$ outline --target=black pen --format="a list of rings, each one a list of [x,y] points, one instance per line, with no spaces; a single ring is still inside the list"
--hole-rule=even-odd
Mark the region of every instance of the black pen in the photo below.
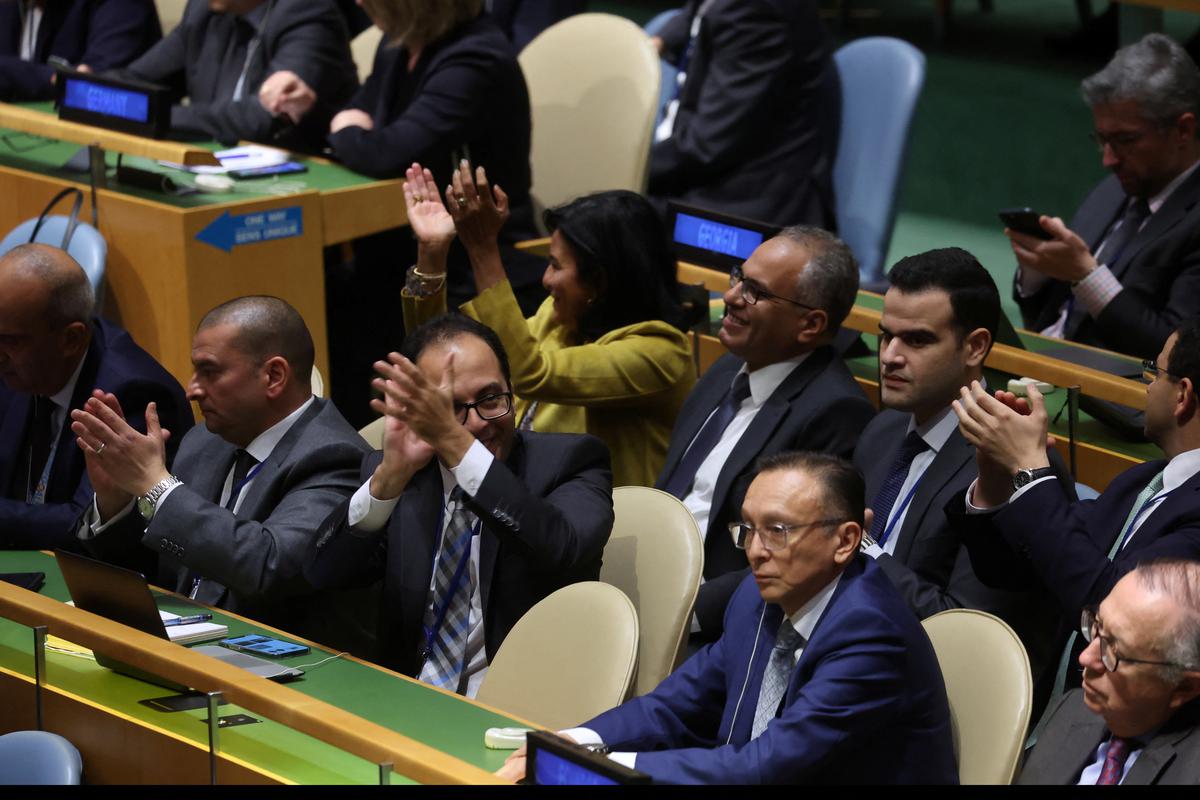
[[[168,627],[206,622],[212,620],[212,614],[208,613],[204,613],[196,615],[176,618],[174,619],[165,620],[163,624]]]

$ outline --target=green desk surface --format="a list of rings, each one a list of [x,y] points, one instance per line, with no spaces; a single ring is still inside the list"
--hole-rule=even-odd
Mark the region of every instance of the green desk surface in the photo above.
[[[106,152],[110,188],[132,196],[182,208],[195,208],[242,199],[256,199],[308,190],[329,191],[370,184],[376,180],[351,171],[343,166],[297,156],[294,160],[305,163],[308,172],[268,178],[237,181],[234,193],[200,194],[177,196],[116,183],[115,173],[118,153]],[[0,128],[0,165],[57,178],[87,183],[88,175],[63,169],[62,164],[80,149],[80,145],[31,134]],[[182,184],[190,183],[191,174],[161,165],[149,159],[127,156],[122,159],[123,164],[164,174]],[[27,103],[22,106],[54,113],[50,103]],[[225,148],[214,142],[203,142],[196,145],[215,151]]]
[[[492,772],[501,766],[509,751],[487,750],[482,741],[487,727],[520,725],[517,721],[361,663],[339,658],[306,670],[305,677],[287,684],[290,688],[338,707]],[[260,723],[223,729],[220,734],[221,752],[299,784],[378,784],[378,766],[230,703],[221,707],[220,716],[242,712],[264,720]],[[207,711],[160,712],[139,704],[140,700],[172,694],[169,690],[115,673],[88,659],[48,651],[46,655],[48,683],[145,723],[181,735],[207,750]],[[46,572],[46,583],[40,594],[64,601],[70,597],[53,557],[37,551],[0,551],[0,572]],[[0,618],[0,667],[28,676],[33,676],[33,635],[30,628]],[[253,633],[278,634],[220,613],[214,610],[214,620],[228,625],[231,636]],[[278,660],[283,665],[301,666],[318,662],[334,653],[314,647],[310,654]],[[159,596],[160,608],[182,614],[195,613],[195,607],[175,596]]]
[[[1161,458],[1163,453],[1154,444],[1130,442],[1116,435],[1109,427],[1080,411],[1076,431],[1076,441],[1083,442],[1143,461]],[[859,379],[878,382],[878,336],[863,332],[862,338],[872,352],[868,355],[847,359],[847,364],[853,374]],[[1067,416],[1063,410],[1068,396],[1065,389],[1059,389],[1046,397],[1046,404],[1051,420],[1050,432],[1065,439],[1068,433]],[[1022,342],[1029,351],[1036,353],[1050,348],[1064,346],[1064,342],[1021,333]],[[878,311],[882,310],[882,296],[860,292],[855,305]],[[1005,386],[1009,378],[1020,377],[988,369],[986,374],[989,384],[995,386]],[[714,301],[711,305],[711,319],[714,324],[713,335],[723,313],[723,306],[718,295],[713,294]],[[1138,360],[1129,358],[1134,364]]]

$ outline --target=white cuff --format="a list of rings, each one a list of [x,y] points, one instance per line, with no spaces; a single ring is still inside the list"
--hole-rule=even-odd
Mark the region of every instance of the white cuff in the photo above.
[[[1101,265],[1073,287],[1074,296],[1093,318],[1097,317],[1103,310],[1123,289],[1122,285],[1105,264]]]
[[[876,543],[868,545],[864,548],[862,548],[862,552],[869,557],[873,559],[877,559],[886,553],[886,551]]]
[[[580,745],[602,745],[603,741],[599,734],[592,729],[580,727],[557,731],[560,735],[567,736]]]
[[[482,483],[494,459],[493,455],[480,441],[475,440],[470,447],[458,465],[450,469],[458,484],[469,497],[474,497]]]
[[[608,758],[630,769],[636,769],[636,758],[637,754],[632,752],[613,752],[608,754]]]
[[[77,538],[83,540],[89,540],[100,534],[105,530],[125,517],[135,508],[136,498],[132,500],[116,514],[106,522],[101,523],[97,502],[93,495],[93,501],[88,510],[85,514],[77,531]]]
[[[387,500],[380,500],[373,497],[370,492],[370,478],[355,492],[350,501],[348,515],[348,524],[352,530],[361,533],[374,533],[382,529],[386,524],[399,501],[400,496]]]
[[[1048,475],[1032,481],[1014,492],[1005,503],[990,507],[980,507],[973,504],[972,499],[974,489],[979,478],[974,479],[966,491],[965,500],[966,513],[973,514],[991,513],[997,511],[1016,500],[1034,486],[1049,480],[1056,480],[1056,476]]]

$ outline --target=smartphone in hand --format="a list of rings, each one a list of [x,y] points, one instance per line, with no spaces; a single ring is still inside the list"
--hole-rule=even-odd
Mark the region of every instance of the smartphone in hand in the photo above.
[[[1010,230],[1042,240],[1050,240],[1054,237],[1039,224],[1040,213],[1029,207],[1001,209],[998,213],[1000,218]]]

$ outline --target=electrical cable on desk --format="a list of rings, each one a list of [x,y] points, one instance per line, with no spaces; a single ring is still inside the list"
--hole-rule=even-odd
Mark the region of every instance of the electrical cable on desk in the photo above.
[[[282,668],[280,672],[270,675],[262,676],[268,679],[286,674],[290,669],[311,669],[322,665],[328,662],[343,657],[341,656],[349,655],[349,651],[344,651],[310,664],[291,665]]]
[[[45,644],[45,650],[54,652],[65,655],[82,658],[95,661],[94,653],[89,652],[83,652],[76,650],[61,647],[49,644]]]

